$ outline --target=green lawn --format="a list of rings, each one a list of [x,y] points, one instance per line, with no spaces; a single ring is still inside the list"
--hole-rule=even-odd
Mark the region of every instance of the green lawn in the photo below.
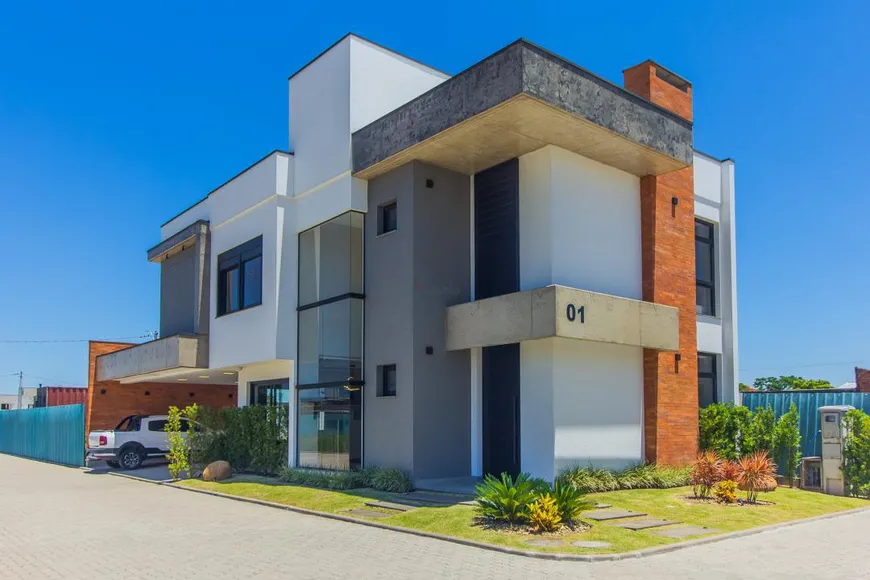
[[[692,493],[690,487],[665,490],[628,490],[588,495],[591,499],[621,508],[645,512],[654,517],[715,528],[721,533],[736,531],[860,507],[870,507],[866,500],[837,497],[782,487],[771,494],[762,494],[760,500],[774,502],[774,505],[738,507],[696,502],[685,498]],[[419,508],[376,520],[391,525],[528,550],[569,553],[602,553],[631,551],[681,541],[660,537],[648,531],[630,531],[609,524],[589,521],[593,528],[580,533],[558,536],[567,545],[557,548],[538,548],[525,544],[525,540],[536,536],[511,534],[485,530],[474,525],[475,508],[458,505],[444,508]],[[234,478],[223,483],[209,483],[194,479],[181,482],[186,487],[210,490],[330,513],[338,513],[355,508],[364,508],[365,501],[388,495],[370,490],[331,491],[279,484],[270,479]],[[601,550],[587,550],[571,547],[569,543],[576,540],[596,540],[612,543],[612,548]]]

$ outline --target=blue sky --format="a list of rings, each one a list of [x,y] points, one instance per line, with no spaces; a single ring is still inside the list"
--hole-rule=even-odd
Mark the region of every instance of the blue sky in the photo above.
[[[452,74],[523,36],[621,85],[621,70],[650,57],[694,82],[696,147],[709,154],[736,159],[740,376],[747,383],[757,376],[792,373],[841,383],[852,379],[854,365],[870,366],[870,271],[868,227],[870,200],[865,172],[870,161],[870,113],[867,108],[870,2],[707,3],[539,3],[531,2],[347,3],[125,3],[97,1],[84,3],[18,2],[4,4],[0,24],[0,246],[6,249],[0,272],[0,341],[131,337],[158,328],[159,268],[147,262],[144,252],[158,241],[159,225],[270,150],[287,146],[287,76],[350,30]],[[8,374],[24,369],[27,384],[86,384],[86,343],[0,344],[0,392],[13,392],[18,379]]]

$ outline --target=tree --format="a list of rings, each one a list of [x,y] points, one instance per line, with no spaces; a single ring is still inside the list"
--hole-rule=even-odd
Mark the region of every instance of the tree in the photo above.
[[[761,377],[756,379],[753,384],[756,389],[760,391],[808,390],[821,389],[830,389],[835,387],[829,381],[813,379],[807,379],[791,375],[793,376],[767,377]]]
[[[773,444],[777,458],[782,462],[782,470],[790,486],[798,470],[801,458],[801,438],[799,426],[799,414],[796,404],[792,403],[789,411],[780,417],[773,428]]]

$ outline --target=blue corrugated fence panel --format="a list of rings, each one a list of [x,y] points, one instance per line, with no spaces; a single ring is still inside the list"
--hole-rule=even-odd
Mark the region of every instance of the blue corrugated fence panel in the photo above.
[[[777,419],[788,411],[793,403],[797,405],[800,418],[800,426],[803,456],[821,456],[821,450],[819,408],[824,406],[835,405],[850,405],[870,414],[870,393],[865,393],[834,391],[786,391],[781,392],[764,393],[760,392],[742,394],[743,405],[752,410],[758,407],[772,406]]]
[[[0,412],[0,452],[71,466],[83,466],[85,447],[85,423],[84,404]]]

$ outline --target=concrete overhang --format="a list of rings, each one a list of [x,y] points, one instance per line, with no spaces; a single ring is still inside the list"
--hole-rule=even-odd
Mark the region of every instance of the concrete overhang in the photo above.
[[[129,348],[100,356],[96,360],[96,380],[101,381],[117,380],[126,383],[158,380],[176,375],[180,372],[200,369],[208,370],[208,335],[175,335],[133,346]]]
[[[691,122],[530,43],[521,39],[352,134],[353,171],[358,178],[371,179],[412,160],[419,160],[466,174],[472,174],[551,144],[639,176],[662,174],[692,165],[693,135]]]
[[[558,337],[635,346],[664,351],[675,351],[679,349],[679,313],[677,308],[631,299],[555,285],[538,289],[513,293],[449,307],[446,312],[447,350],[458,350],[515,343],[528,340]]]
[[[182,251],[194,243],[198,236],[207,236],[209,228],[209,222],[204,220],[199,220],[175,234],[148,250],[148,260],[152,262],[159,262],[174,254]]]

